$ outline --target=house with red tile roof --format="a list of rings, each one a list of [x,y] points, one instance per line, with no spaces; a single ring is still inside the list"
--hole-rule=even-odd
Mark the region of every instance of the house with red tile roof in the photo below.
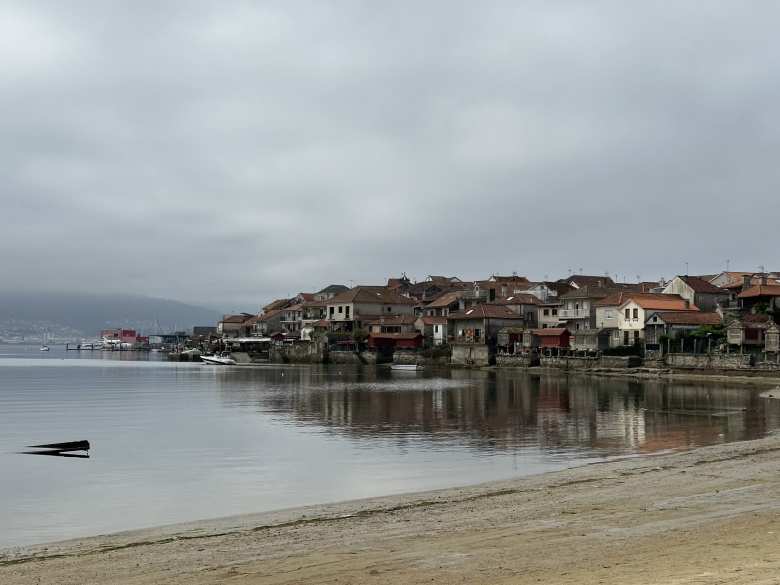
[[[326,302],[326,317],[331,323],[331,331],[352,331],[363,328],[370,322],[382,317],[390,317],[398,315],[414,316],[415,301],[390,288],[378,286],[357,286],[349,290],[341,293]]]
[[[662,291],[665,294],[676,294],[687,300],[693,305],[697,306],[701,311],[715,311],[718,306],[729,299],[730,295],[729,291],[716,286],[705,280],[697,276],[679,275],[669,281]]]
[[[654,311],[647,315],[645,326],[645,346],[649,349],[660,349],[661,336],[666,336],[674,338],[681,334],[689,333],[705,326],[717,326],[722,324],[721,316],[715,312],[693,311]]]
[[[687,300],[678,295],[672,294],[662,294],[630,293],[624,296],[622,301],[618,308],[618,339],[613,341],[618,341],[619,345],[632,345],[644,340],[646,318],[649,313],[656,311],[697,311],[698,309]]]

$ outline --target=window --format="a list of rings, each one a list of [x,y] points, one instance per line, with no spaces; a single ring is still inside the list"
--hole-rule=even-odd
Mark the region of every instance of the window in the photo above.
[[[481,334],[481,330],[477,328],[475,328],[474,331],[474,339],[475,341],[480,339]]]
[[[627,308],[625,310],[625,319],[630,319],[630,310],[631,309]]]
[[[338,306],[338,313],[341,314],[343,313],[343,306]]]
[[[544,309],[543,311],[543,315],[545,316],[549,316],[549,309]]]
[[[635,342],[639,341],[639,337],[640,335],[639,331],[634,331],[634,340]]]
[[[552,315],[555,316],[559,315],[558,314],[558,309],[553,309],[552,311]]]
[[[334,315],[334,313],[335,307],[331,306],[330,308],[329,306],[329,312],[331,319]]]
[[[629,333],[628,331],[624,331],[624,336],[623,343],[624,345],[628,345],[630,344],[629,339]],[[628,308],[626,311],[628,312]]]
[[[633,311],[633,317],[634,319],[638,319],[639,315],[638,314],[638,308],[634,308]]]
[[[390,313],[392,312],[392,308],[391,307],[387,307],[387,312]]]
[[[349,319],[350,317],[350,307],[348,306],[346,306],[345,311],[345,315],[346,319]]]
[[[439,325],[435,325],[434,327],[434,331],[435,333],[439,333]]]

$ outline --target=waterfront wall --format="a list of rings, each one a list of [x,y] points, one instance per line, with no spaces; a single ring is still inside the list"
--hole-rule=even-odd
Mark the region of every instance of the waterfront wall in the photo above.
[[[270,352],[270,361],[276,363],[323,363],[326,354],[324,345],[316,343],[295,343],[297,344],[287,345],[280,347],[273,347]]]
[[[532,367],[540,365],[540,357],[536,354],[500,354],[496,356],[496,367]]]
[[[666,365],[673,368],[690,369],[751,369],[751,356],[747,354],[735,354],[671,354],[667,355],[665,359]]]
[[[490,352],[488,346],[484,345],[462,344],[453,344],[450,363],[453,365],[466,366],[473,366],[477,367],[490,365]]]
[[[641,358],[634,356],[603,356],[599,357],[571,356],[545,356],[541,357],[525,355],[497,355],[495,364],[500,367],[529,367],[538,366],[568,370],[594,369],[598,368],[617,369],[634,368],[642,365]]]
[[[364,351],[360,352],[344,351],[339,351],[335,352],[329,352],[327,355],[327,361],[331,363],[342,364],[366,365],[377,364],[377,354],[374,352]]]

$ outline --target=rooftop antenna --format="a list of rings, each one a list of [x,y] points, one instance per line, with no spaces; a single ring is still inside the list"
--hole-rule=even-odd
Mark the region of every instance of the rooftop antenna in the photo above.
[[[583,274],[583,268],[581,267],[579,267],[579,274]]]
[[[762,275],[765,271],[765,267],[763,264],[758,266],[759,270],[759,271]]]
[[[570,266],[568,269],[568,273],[570,277],[572,274],[572,270]]]
[[[687,260],[685,263],[685,275],[687,276],[689,273],[689,264]]]
[[[639,284],[641,281],[641,275],[639,274],[636,275],[637,281]]]
[[[730,259],[726,259],[726,272],[728,272],[730,268]]]

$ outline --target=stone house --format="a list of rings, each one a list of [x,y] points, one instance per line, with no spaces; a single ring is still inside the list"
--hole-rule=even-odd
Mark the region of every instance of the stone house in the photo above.
[[[314,294],[314,301],[325,301],[329,300],[338,294],[351,290],[347,286],[343,285],[335,284],[331,284]]]
[[[431,316],[445,317],[464,308],[460,299],[464,296],[464,291],[451,291],[442,294],[423,307],[423,316]]]
[[[558,328],[561,324],[559,313],[561,306],[561,302],[546,302],[538,306],[537,316],[538,328]]]
[[[217,334],[223,337],[235,338],[248,336],[254,325],[256,316],[249,313],[240,313],[242,314],[224,315],[217,325]]]
[[[524,327],[525,317],[502,305],[484,303],[450,315],[448,319],[448,328],[452,341],[452,363],[460,365],[487,365],[495,363],[495,358],[498,334],[500,330],[506,327]]]
[[[615,290],[599,286],[583,285],[560,296],[561,306],[558,312],[558,316],[562,324],[571,332],[576,335],[576,331],[593,329],[596,325],[595,308],[595,303],[607,297]]]
[[[442,345],[448,343],[448,320],[446,316],[422,316],[417,318],[415,325],[418,330],[423,334],[425,341],[428,345]]]
[[[536,328],[538,325],[538,317],[539,307],[542,303],[538,298],[533,295],[525,293],[521,293],[511,295],[505,298],[496,300],[495,304],[501,305],[524,317],[524,325],[529,328]]]
[[[373,321],[382,316],[387,317],[398,315],[414,315],[415,301],[406,297],[391,289],[379,286],[357,286],[352,289],[338,294],[326,302],[326,318],[331,324],[331,331],[353,331],[364,327],[368,322]]]
[[[710,312],[714,311],[720,304],[729,299],[729,291],[720,288],[697,276],[677,275],[663,288],[663,294],[675,294],[685,299],[692,305],[698,307],[701,311]]]

